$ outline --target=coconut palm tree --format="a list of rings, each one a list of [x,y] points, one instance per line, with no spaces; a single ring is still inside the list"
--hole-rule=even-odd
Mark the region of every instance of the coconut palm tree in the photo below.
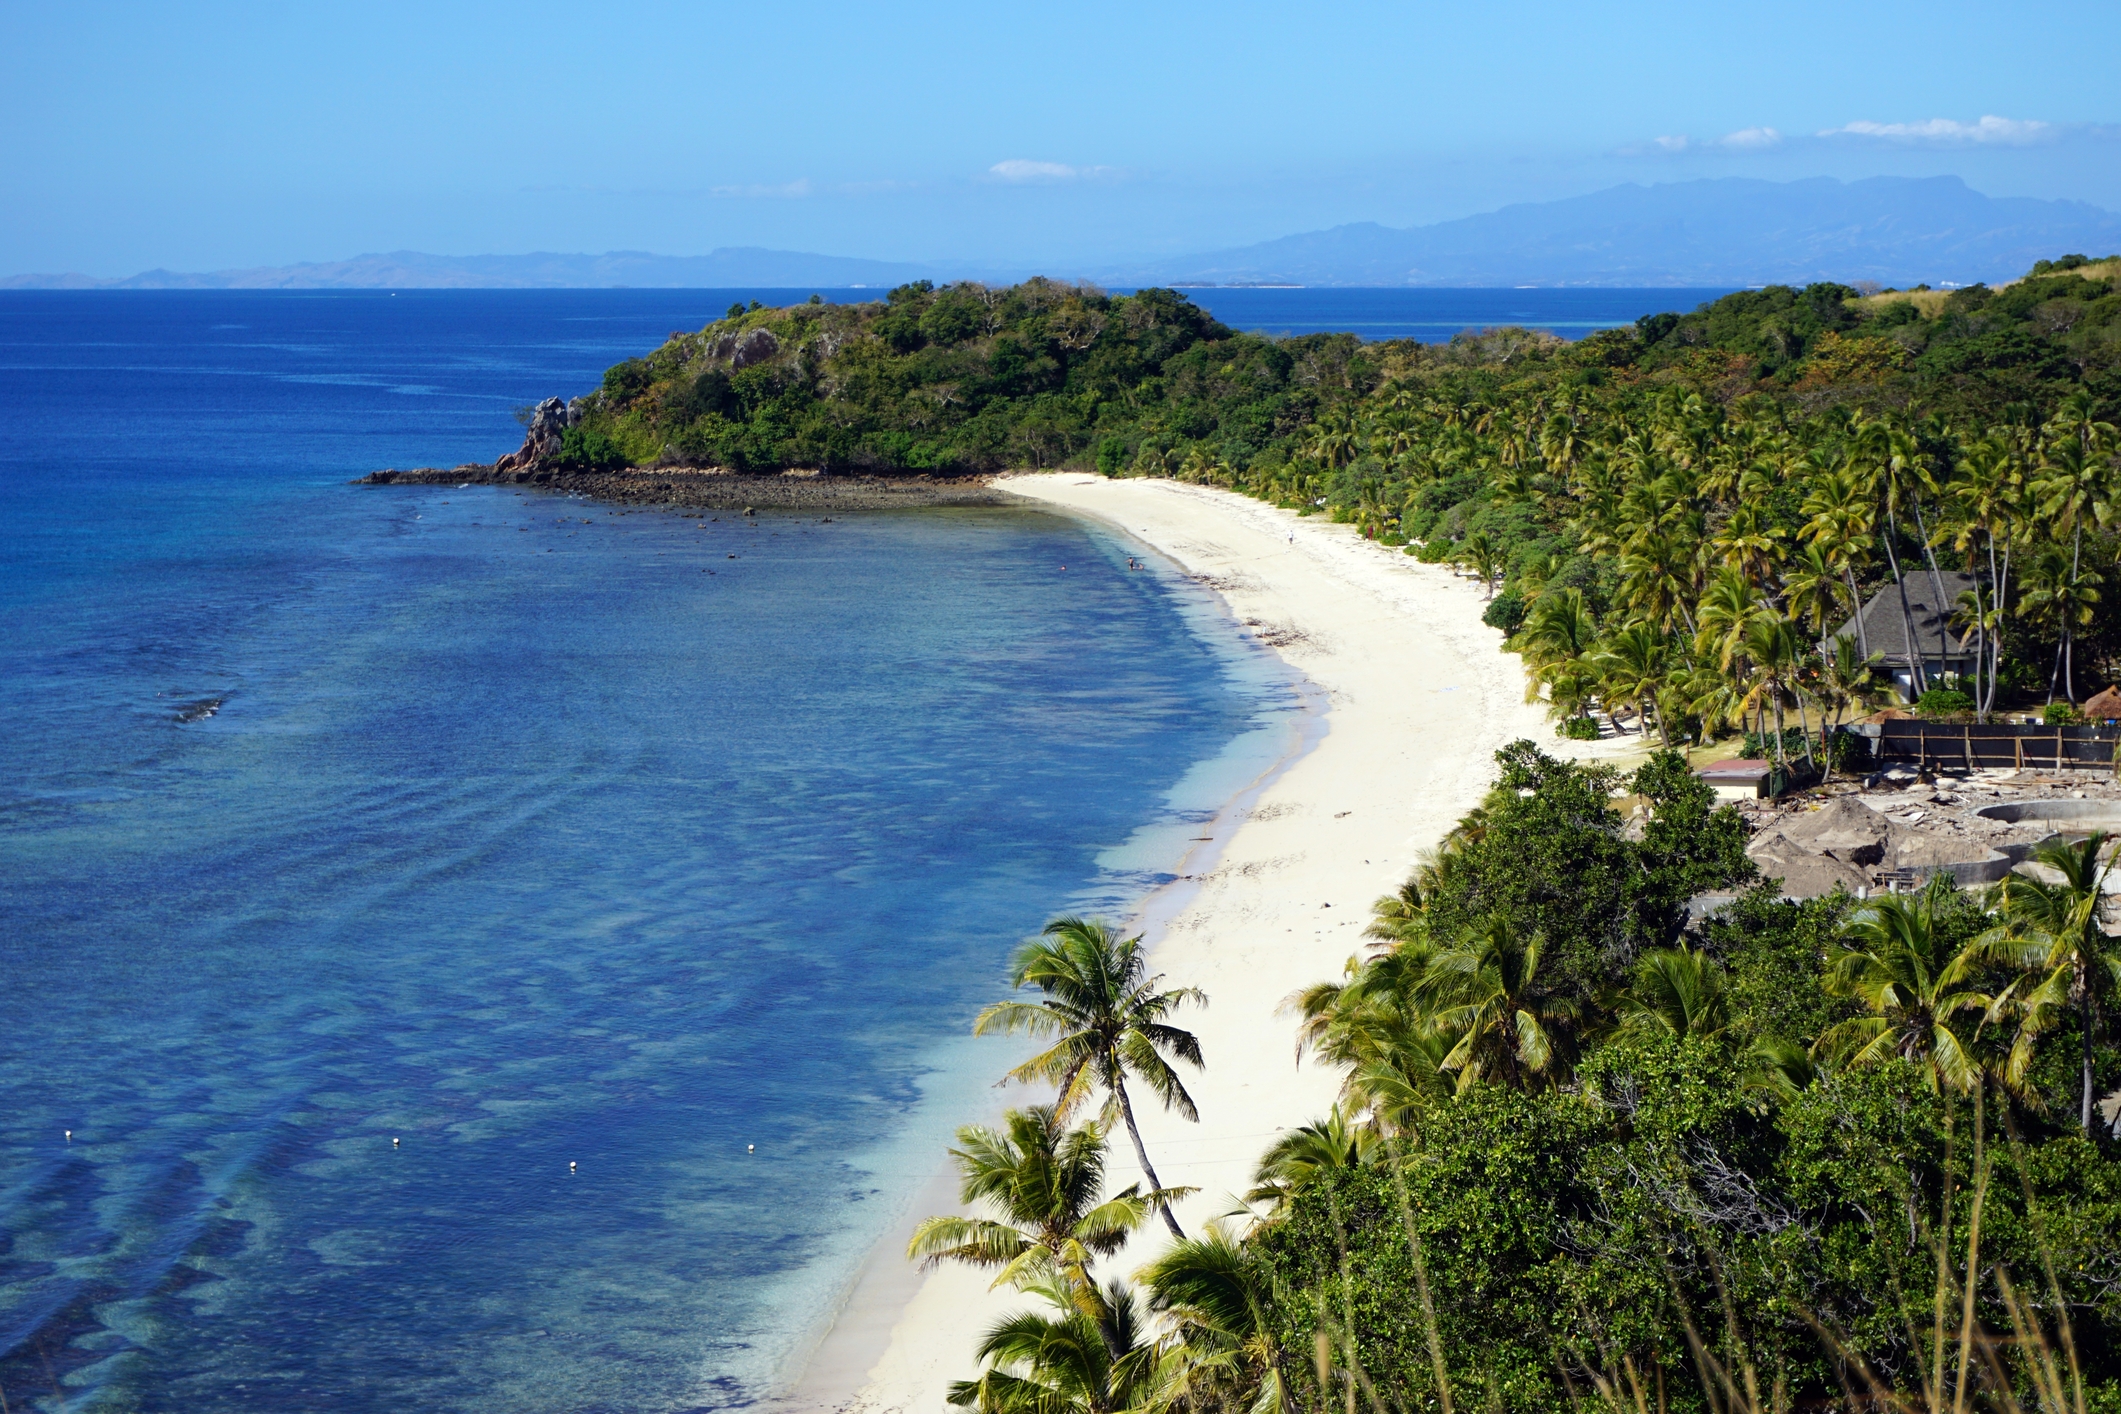
[[[1059,1085],[1056,1113],[1066,1117],[1098,1089],[1105,1093],[1104,1117],[1123,1120],[1151,1190],[1163,1191],[1140,1136],[1126,1082],[1130,1074],[1189,1121],[1198,1121],[1197,1109],[1170,1060],[1174,1059],[1198,1069],[1203,1065],[1198,1038],[1165,1019],[1184,1004],[1206,1005],[1206,995],[1197,988],[1158,989],[1163,977],[1147,975],[1138,936],[1122,939],[1107,924],[1066,916],[1048,923],[1040,939],[1020,950],[1011,973],[1013,987],[1037,987],[1045,996],[1038,1002],[1005,1000],[986,1007],[975,1020],[974,1033],[1027,1034],[1057,1038],[1054,1044],[1007,1074],[1005,1081],[1046,1081]],[[1158,1210],[1174,1237],[1184,1235],[1166,1202],[1158,1201]]]
[[[2040,500],[2040,513],[2058,535],[2066,532],[2070,539],[2068,598],[2075,601],[2082,576],[2082,537],[2087,520],[2104,524],[2112,515],[2113,466],[2076,436],[2065,436],[2048,448],[2032,484]],[[2065,695],[2074,702],[2073,643],[2078,620],[2071,614],[2062,620]]]
[[[1754,583],[1736,570],[1724,568],[1711,581],[1698,606],[1697,652],[1728,672],[1741,656],[1747,628],[1766,607]]]
[[[1716,1035],[1726,1029],[1730,1020],[1724,969],[1698,951],[1683,947],[1646,951],[1638,960],[1632,985],[1616,1001],[1622,1030],[1649,1032],[1663,1031],[1679,1037]]]
[[[1423,932],[1364,963],[1349,958],[1343,982],[1320,983],[1298,991],[1285,1001],[1281,1010],[1299,1016],[1298,1060],[1308,1053],[1321,1063],[1345,1069],[1338,1108],[1349,1117],[1363,1117],[1365,1128],[1383,1135],[1413,1135],[1430,1107],[1449,1098],[1461,1077],[1443,1068],[1458,1039],[1456,1032],[1436,1027],[1413,1000],[1413,993],[1436,949]]]
[[[1875,897],[1847,917],[1828,959],[1827,991],[1861,1001],[1869,1013],[1829,1027],[1813,1045],[1814,1058],[1857,1067],[1897,1056],[1923,1065],[1933,1088],[1971,1092],[1983,1072],[1962,1029],[1966,1015],[1990,1020],[2008,1001],[2010,989],[1998,998],[1978,991],[1971,985],[1985,959],[1980,948],[1953,947],[1937,924],[1934,888],[1920,893]]]
[[[1425,934],[1427,898],[1419,877],[1410,877],[1395,893],[1381,897],[1372,904],[1372,920],[1364,929],[1364,936],[1388,945],[1415,940]]]
[[[1549,990],[1540,984],[1541,939],[1519,935],[1499,917],[1472,931],[1454,947],[1442,949],[1430,957],[1413,991],[1413,1001],[1432,1025],[1458,1033],[1459,1039],[1441,1065],[1466,1080],[1494,1081],[1525,1090],[1537,1081],[1559,1079],[1570,1029],[1581,1019],[1580,1005]]]
[[[1330,1170],[1361,1168],[1371,1161],[1379,1142],[1376,1132],[1354,1123],[1339,1105],[1324,1118],[1280,1133],[1262,1156],[1255,1170],[1254,1187],[1243,1196],[1247,1204],[1268,1204],[1270,1213],[1283,1211],[1297,1188]]]
[[[1809,1051],[1801,1044],[1774,1037],[1762,1037],[1743,1052],[1740,1060],[1742,1088],[1779,1104],[1793,1101],[1811,1084],[1817,1072]]]
[[[2021,1082],[2030,1064],[2031,1041],[2065,1011],[2075,1011],[2079,1023],[2081,1050],[2080,1128],[2090,1131],[2094,1097],[2093,1054],[2101,1018],[2101,998],[2121,986],[2121,954],[2101,924],[2104,885],[2113,861],[2099,858],[2110,837],[2098,831],[2077,844],[2055,841],[2036,850],[2032,858],[2060,876],[2055,882],[2013,873],[1997,887],[1997,897],[2008,922],[1983,938],[1989,954],[2033,973],[2038,979],[2020,1001],[2023,1023],[2009,1060],[2011,1080]]]
[[[1451,1071],[1445,1066],[1460,1039],[1455,1032],[1422,1019],[1394,1034],[1373,1058],[1353,1068],[1342,1085],[1343,1105],[1364,1116],[1364,1129],[1384,1137],[1418,1137],[1422,1121],[1455,1092],[1473,1081],[1468,1071]]]
[[[1669,532],[1642,539],[1619,556],[1620,598],[1630,611],[1649,617],[1667,632],[1682,623],[1690,636],[1696,628],[1689,602],[1696,590],[1695,549],[1679,533]]]
[[[1844,463],[1834,462],[1817,466],[1809,481],[1800,512],[1808,518],[1802,533],[1842,574],[1855,619],[1859,646],[1865,659],[1870,657],[1855,569],[1862,547],[1871,542],[1875,534],[1876,507],[1856,472]]]
[[[1424,937],[1403,942],[1366,962],[1351,957],[1344,968],[1344,981],[1319,983],[1300,989],[1284,1000],[1280,1011],[1298,1016],[1297,1060],[1308,1054],[1326,1065],[1357,1067],[1385,1056],[1409,1030],[1423,1025],[1422,1015],[1412,1002],[1412,992],[1436,949]]]
[[[2022,574],[2021,612],[2038,622],[2045,622],[2057,636],[2056,655],[2051,669],[2048,702],[2052,702],[2059,686],[2067,696],[2074,683],[2064,681],[2065,667],[2074,664],[2070,648],[2076,628],[2092,623],[2100,595],[2097,587],[2104,578],[2093,571],[2072,567],[2071,560],[2057,547],[2049,546],[2038,554]]]
[[[1250,1414],[1281,1414],[1289,1407],[1271,1317],[1272,1289],[1262,1267],[1227,1226],[1211,1222],[1204,1236],[1175,1243],[1137,1275],[1149,1292],[1149,1308],[1172,1323],[1154,1407],[1243,1410]]]
[[[1884,696],[1871,664],[1862,659],[1856,642],[1843,634],[1833,640],[1830,652],[1823,654],[1819,668],[1812,680],[1814,695],[1822,709],[1822,739],[1837,725],[1848,710],[1869,708]],[[1826,765],[1827,776],[1831,778],[1835,755],[1829,747]]]
[[[1484,532],[1476,532],[1467,537],[1455,557],[1459,563],[1474,571],[1482,584],[1485,599],[1492,600],[1495,583],[1504,565],[1501,551]]]
[[[1634,702],[1639,732],[1646,737],[1649,717],[1647,708],[1668,672],[1671,646],[1667,637],[1649,622],[1639,620],[1619,630],[1603,642],[1591,659],[1609,697]],[[1672,745],[1667,724],[1660,718],[1660,731],[1667,749]]]
[[[1976,654],[1986,681],[1977,703],[1979,721],[1986,722],[1993,705],[1999,669],[2004,607],[2008,594],[2011,549],[2017,529],[2013,503],[2022,496],[2017,458],[2007,438],[1993,435],[1969,449],[1960,462],[1954,484],[1961,521],[1953,543],[1961,550],[1986,554],[1988,599],[1984,605],[1980,576],[1969,594],[1975,599],[1971,621],[1976,631]]]
[[[1913,686],[1918,697],[1928,686],[1902,570],[1895,545],[1899,532],[1898,516],[1901,506],[1917,496],[1924,485],[1927,472],[1905,431],[1881,420],[1856,424],[1850,439],[1849,454],[1851,464],[1885,514],[1887,533],[1880,537],[1899,598]]]
[[[1749,692],[1742,705],[1760,704],[1773,706],[1776,726],[1775,751],[1777,765],[1786,765],[1784,744],[1785,722],[1783,709],[1785,701],[1794,701],[1798,707],[1805,754],[1811,760],[1810,732],[1798,683],[1806,655],[1790,622],[1773,613],[1761,613],[1746,625],[1740,652],[1743,662],[1749,665]]]
[[[1002,1131],[974,1124],[960,1129],[952,1156],[960,1174],[960,1201],[996,1216],[935,1215],[920,1222],[908,1244],[907,1256],[927,1267],[950,1261],[999,1270],[993,1285],[1025,1285],[1061,1278],[1078,1291],[1094,1289],[1088,1271],[1095,1258],[1116,1252],[1147,1217],[1154,1203],[1175,1196],[1161,1192],[1144,1195],[1135,1184],[1105,1199],[1105,1131],[1095,1123],[1070,1130],[1051,1105],[1008,1112]]]
[[[1572,588],[1542,596],[1531,606],[1518,638],[1528,659],[1536,665],[1555,661],[1580,659],[1592,649],[1596,638],[1596,623],[1580,589]]]
[[[1027,1288],[1054,1306],[1056,1314],[1027,1311],[1006,1318],[988,1330],[975,1351],[985,1367],[978,1378],[951,1384],[946,1399],[951,1405],[991,1414],[1118,1414],[1140,1408],[1155,1386],[1157,1351],[1146,1340],[1136,1296],[1116,1279],[1096,1295],[1094,1314],[1081,1308],[1073,1291],[1051,1282]]]
[[[1344,466],[1355,459],[1360,450],[1360,441],[1352,417],[1344,410],[1334,410],[1323,415],[1315,424],[1305,451],[1320,465],[1330,470]]]
[[[1813,642],[1824,645],[1828,630],[1841,615],[1841,572],[1835,568],[1824,547],[1815,539],[1793,555],[1782,577],[1783,607],[1788,610],[1790,618],[1810,630]]]
[[[1745,501],[1733,510],[1716,537],[1716,548],[1727,565],[1755,582],[1766,582],[1785,554],[1784,531],[1771,520],[1766,506],[1759,501]]]

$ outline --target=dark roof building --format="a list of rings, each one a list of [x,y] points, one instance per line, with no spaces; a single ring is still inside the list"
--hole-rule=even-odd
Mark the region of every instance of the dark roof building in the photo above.
[[[1913,621],[1917,649],[1927,675],[1933,679],[1946,672],[1970,672],[1973,646],[1970,636],[1963,638],[1948,624],[1961,595],[1975,586],[1974,576],[1957,572],[1942,572],[1943,602],[1938,604],[1935,584],[1926,566],[1908,567],[1904,578],[1909,616]],[[1914,655],[1909,651],[1899,589],[1889,582],[1863,606],[1861,636],[1854,617],[1843,624],[1835,633],[1866,645],[1872,657],[1881,658],[1904,694],[1911,694]]]

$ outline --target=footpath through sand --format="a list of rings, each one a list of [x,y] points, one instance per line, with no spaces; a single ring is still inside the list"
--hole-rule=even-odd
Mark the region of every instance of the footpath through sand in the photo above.
[[[1172,984],[1204,988],[1211,1006],[1177,1018],[1201,1037],[1206,1073],[1185,1076],[1202,1116],[1191,1125],[1137,1098],[1145,1142],[1164,1182],[1201,1190],[1176,1210],[1189,1234],[1231,1209],[1276,1131],[1320,1118],[1332,1104],[1336,1075],[1294,1062],[1294,1022],[1276,1009],[1296,988],[1335,976],[1360,947],[1372,900],[1398,887],[1413,865],[1490,786],[1496,749],[1521,736],[1561,748],[1540,707],[1526,704],[1520,660],[1500,652],[1501,634],[1481,624],[1482,593],[1466,580],[1364,541],[1349,527],[1298,516],[1225,491],[1176,482],[1053,474],[1005,478],[996,485],[1029,499],[1113,523],[1219,593],[1237,618],[1311,681],[1327,714],[1323,739],[1264,788],[1174,917],[1149,908],[1151,966]],[[983,1273],[945,1268],[917,1281],[866,1280],[794,1393],[801,1406],[935,1414],[949,1382],[975,1374],[974,1343],[1008,1306]],[[1104,1267],[1130,1274],[1165,1241],[1158,1224]],[[1115,1188],[1142,1178],[1130,1144],[1113,1144],[1109,1178]]]

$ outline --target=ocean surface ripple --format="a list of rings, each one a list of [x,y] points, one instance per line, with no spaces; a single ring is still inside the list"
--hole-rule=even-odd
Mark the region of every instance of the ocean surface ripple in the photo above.
[[[1207,813],[1287,744],[1293,697],[1270,659],[1223,630],[1206,595],[1168,574],[1131,572],[1115,535],[1039,511],[986,508],[814,518],[683,518],[484,488],[350,488],[371,467],[490,457],[514,443],[513,406],[591,385],[607,364],[712,316],[744,291],[0,296],[0,388],[14,418],[0,479],[0,1043],[0,1390],[15,1407],[74,1411],[698,1410],[758,1399],[940,1156],[947,1128],[990,1107],[1003,1056],[963,1039],[971,1012],[998,992],[1009,950],[1061,906],[1118,911],[1162,878]]]

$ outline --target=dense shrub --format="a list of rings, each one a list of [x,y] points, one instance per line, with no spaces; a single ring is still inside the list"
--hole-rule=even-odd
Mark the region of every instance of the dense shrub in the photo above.
[[[562,436],[561,461],[594,469],[612,469],[628,465],[628,459],[614,439],[602,432],[588,427],[577,426],[565,429]]]

